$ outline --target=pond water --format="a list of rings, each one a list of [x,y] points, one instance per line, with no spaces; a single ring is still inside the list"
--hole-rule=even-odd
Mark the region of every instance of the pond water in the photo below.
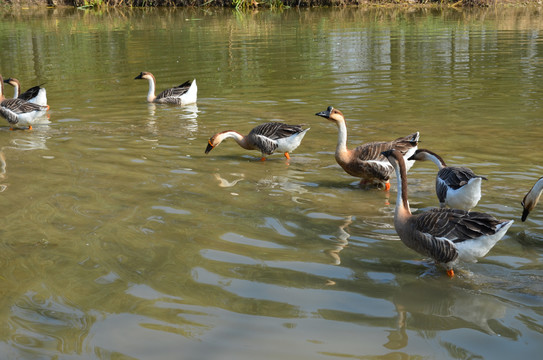
[[[50,123],[12,132],[4,120],[0,128],[0,224],[0,357],[38,359],[484,359],[539,358],[543,328],[543,207],[536,208],[524,224],[520,220],[522,197],[543,173],[541,127],[543,120],[543,26],[539,9],[527,7],[471,11],[389,8],[361,8],[270,11],[243,13],[220,9],[132,9],[89,11],[66,9],[16,9],[0,14],[0,74],[19,78],[24,89],[44,82],[48,93]],[[393,228],[396,183],[389,192],[359,189],[357,179],[345,174],[333,159],[338,132],[334,124],[313,115],[331,105],[342,110],[347,119],[349,148],[372,140],[389,140],[420,130],[422,147],[438,152],[451,165],[468,166],[487,178],[477,210],[516,221],[503,239],[477,264],[460,264],[460,274],[449,280],[443,270],[402,245]],[[289,163],[278,153],[261,162],[259,153],[245,151],[231,139],[205,155],[208,137],[229,128],[244,133],[266,121],[282,121],[311,128]],[[159,91],[196,77],[199,89],[197,106],[147,105],[147,82],[133,80],[142,70],[154,73]],[[438,205],[433,188],[436,169],[432,163],[415,164],[408,176],[412,209],[425,209]]]

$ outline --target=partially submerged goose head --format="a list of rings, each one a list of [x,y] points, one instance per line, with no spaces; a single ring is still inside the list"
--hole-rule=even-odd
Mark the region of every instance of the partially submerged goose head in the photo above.
[[[522,207],[523,207],[523,211],[521,219],[524,222],[527,218],[530,212],[534,209],[538,202],[543,192],[543,177],[541,177],[533,186],[528,192],[523,199],[521,203]]]
[[[339,110],[332,107],[333,106],[328,106],[327,110],[316,113],[315,115],[320,116],[329,120],[336,123],[345,121],[343,113]]]

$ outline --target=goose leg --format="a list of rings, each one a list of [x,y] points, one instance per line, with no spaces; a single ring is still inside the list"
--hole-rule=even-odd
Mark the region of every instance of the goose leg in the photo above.
[[[448,274],[449,278],[453,278],[454,276],[454,270],[452,269],[448,269],[447,272],[447,276]]]
[[[285,152],[284,155],[288,161],[289,159],[290,161],[290,156],[288,152]]]

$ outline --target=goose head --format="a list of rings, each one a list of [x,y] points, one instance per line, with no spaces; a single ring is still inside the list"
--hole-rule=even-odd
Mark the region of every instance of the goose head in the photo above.
[[[154,82],[154,77],[152,73],[148,72],[141,72],[139,75],[134,78],[135,80],[138,79],[142,79],[153,80]]]
[[[326,119],[336,123],[343,122],[345,121],[344,116],[340,110],[336,109],[331,106],[330,105],[327,109],[327,110],[316,113],[315,115],[320,116]]]
[[[538,202],[540,198],[541,194],[541,192],[537,192],[531,191],[526,194],[521,203],[521,204],[523,208],[523,212],[521,218],[522,221],[524,222],[527,218],[531,211],[534,209]]]
[[[208,140],[208,144],[205,151],[205,154],[207,154],[214,148],[220,144],[223,140],[223,133],[218,133],[214,135]]]
[[[15,86],[19,86],[20,83],[17,79],[13,78],[9,77],[11,78],[4,79],[3,82],[15,87]]]

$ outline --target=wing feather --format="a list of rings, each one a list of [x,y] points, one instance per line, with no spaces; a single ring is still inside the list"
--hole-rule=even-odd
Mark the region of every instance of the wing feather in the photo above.
[[[472,179],[478,177],[482,178],[486,180],[486,178],[481,176],[476,175],[471,169],[464,167],[443,167],[438,173],[439,178],[449,187],[456,190],[465,185]]]

